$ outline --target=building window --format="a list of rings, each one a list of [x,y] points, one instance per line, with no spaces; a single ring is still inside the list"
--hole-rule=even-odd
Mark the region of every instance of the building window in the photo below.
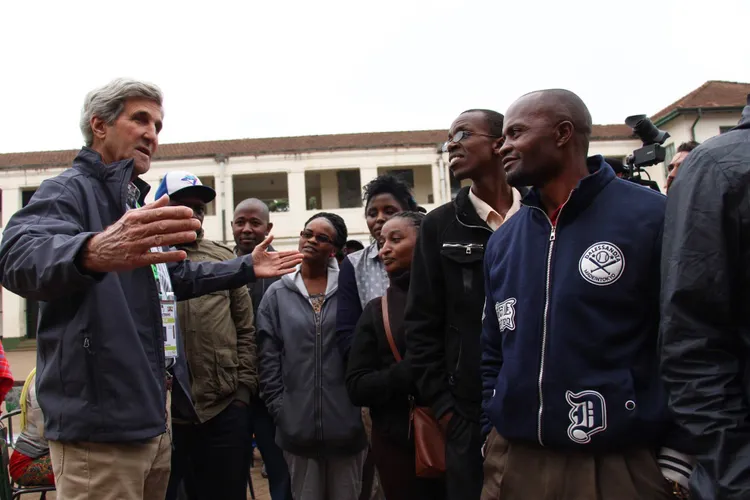
[[[362,207],[360,173],[359,169],[344,169],[340,170],[323,170],[305,171],[306,210],[329,210],[343,208],[353,208]]]
[[[408,185],[410,189],[414,190],[415,185],[414,178],[414,171],[411,169],[392,169],[389,173],[395,177],[399,179]]]
[[[729,131],[736,127],[734,126],[721,126],[719,127],[720,131],[720,134],[724,134],[724,133]]]
[[[360,173],[359,169],[353,169],[351,170],[341,170],[337,172],[338,188],[338,193],[340,208],[353,208],[362,206],[361,186]]]
[[[22,207],[25,207],[30,201],[32,197],[35,193],[37,189],[38,188],[26,188],[22,190]]]
[[[236,204],[248,198],[255,198],[259,199],[268,205],[270,212],[287,212],[289,209],[289,202],[287,174],[282,172],[277,173],[239,175],[233,176],[233,188],[234,202]]]

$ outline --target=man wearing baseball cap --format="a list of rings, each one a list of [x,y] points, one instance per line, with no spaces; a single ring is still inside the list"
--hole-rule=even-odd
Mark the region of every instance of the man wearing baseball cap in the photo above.
[[[191,377],[191,392],[198,418],[183,418],[173,415],[174,451],[167,499],[174,499],[183,480],[189,498],[206,499],[245,499],[248,467],[246,453],[250,438],[247,424],[249,403],[258,386],[252,303],[246,287],[242,287],[208,295],[178,303],[177,314]],[[178,246],[193,261],[225,261],[235,257],[230,247],[204,238],[202,227],[207,204],[213,201],[216,195],[213,189],[202,184],[199,178],[189,172],[174,171],[166,174],[156,192],[157,198],[167,193],[170,199],[170,205],[187,207],[193,210],[193,217],[202,224],[195,241]]]

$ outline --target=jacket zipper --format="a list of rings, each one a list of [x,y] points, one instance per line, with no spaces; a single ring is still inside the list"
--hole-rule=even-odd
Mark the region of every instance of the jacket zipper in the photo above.
[[[540,365],[538,379],[538,388],[539,404],[537,428],[537,435],[540,446],[544,446],[542,435],[542,423],[544,407],[543,392],[543,380],[547,342],[550,295],[551,269],[552,257],[554,246],[556,239],[556,227],[551,220],[545,211],[537,207],[530,207],[542,212],[550,225],[549,246],[547,254],[544,313],[543,322],[543,330]],[[558,212],[557,220],[559,221],[562,210],[567,202],[567,199]]]
[[[157,357],[157,361],[158,365],[163,371],[161,376],[166,380],[166,376],[170,375],[166,363],[166,358],[164,344],[162,337],[163,327],[161,316],[161,300],[160,287],[158,282],[155,279],[153,282],[155,286],[158,306],[158,329],[154,339],[155,349]],[[127,195],[130,182],[123,179],[129,179],[129,174],[132,173],[133,163],[130,163],[130,167],[126,167],[123,178],[121,192],[121,199],[126,213],[130,208],[127,204]],[[166,417],[168,414],[168,409],[165,410],[165,432],[169,432],[169,422],[167,422]],[[167,390],[165,381],[165,388],[162,399],[166,402],[167,398]],[[136,208],[141,206],[140,200],[136,200]],[[170,367],[171,369],[174,365],[173,363]],[[174,383],[179,383],[175,379]],[[134,160],[128,160],[130,162]]]
[[[101,403],[101,398],[99,397],[98,386],[96,379],[97,371],[94,365],[95,359],[95,352],[92,348],[91,338],[88,332],[84,332],[83,347],[88,357],[86,360],[87,376],[89,377],[92,390],[96,399],[97,404]]]
[[[484,249],[484,245],[471,243],[469,244],[443,243],[443,247],[456,248],[465,248],[466,255],[472,255],[472,248],[480,249]],[[493,231],[487,227],[465,224],[467,223],[462,222],[458,216],[458,211],[456,211],[454,216],[457,222],[463,226],[469,228],[484,230],[493,235]],[[454,372],[456,376],[460,365],[462,346],[462,339],[459,334],[459,354]],[[454,378],[454,384],[455,382],[455,376]]]
[[[325,298],[321,308],[320,314],[318,319],[313,308],[313,313],[316,325],[316,360],[315,364],[316,370],[315,374],[317,381],[315,385],[316,398],[317,402],[316,413],[317,426],[319,430],[319,438],[322,443],[323,439],[322,405],[322,334],[321,329],[323,310],[325,303]]]
[[[484,249],[484,245],[471,243],[466,244],[454,243],[443,243],[442,248],[460,248],[465,249],[466,255],[472,255],[472,249],[480,250]]]
[[[470,225],[463,222],[462,222],[458,216],[458,212],[456,212],[455,215],[456,220],[462,225],[468,228],[472,228],[484,230],[492,234],[493,232],[490,228],[481,226]]]

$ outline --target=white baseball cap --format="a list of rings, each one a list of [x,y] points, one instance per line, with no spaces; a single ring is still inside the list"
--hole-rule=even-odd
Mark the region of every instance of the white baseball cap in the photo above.
[[[160,199],[165,193],[171,198],[179,194],[180,197],[187,196],[192,196],[198,198],[207,204],[216,198],[216,193],[214,189],[203,185],[198,177],[186,171],[172,171],[165,175],[155,193],[155,199]]]

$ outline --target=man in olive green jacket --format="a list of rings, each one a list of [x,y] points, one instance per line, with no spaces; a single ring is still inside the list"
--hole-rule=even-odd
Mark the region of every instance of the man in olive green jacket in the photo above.
[[[247,450],[251,444],[247,422],[250,400],[258,391],[255,333],[252,304],[247,288],[243,287],[219,292],[178,303],[177,319],[182,333],[191,380],[191,390],[198,421],[192,422],[173,420],[174,444],[171,475],[167,500],[176,499],[182,481],[189,498],[238,500],[246,498],[248,463]],[[168,172],[157,191],[157,197],[163,191],[170,196],[170,204],[188,206],[202,225],[207,203],[215,198],[214,190],[201,184],[199,179],[189,172]],[[181,246],[191,261],[221,261],[235,258],[231,248],[219,243],[205,239],[201,228],[194,243]]]

